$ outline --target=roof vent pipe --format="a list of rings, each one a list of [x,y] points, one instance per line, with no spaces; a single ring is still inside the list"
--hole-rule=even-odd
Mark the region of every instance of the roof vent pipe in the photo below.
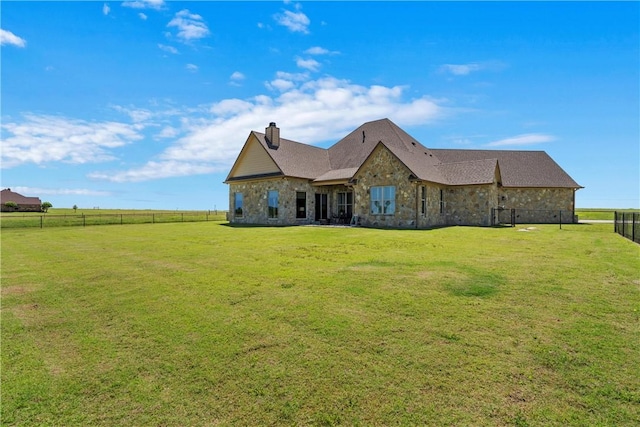
[[[280,129],[277,127],[275,122],[270,122],[269,126],[265,130],[265,134],[268,145],[272,148],[278,148],[280,144]]]

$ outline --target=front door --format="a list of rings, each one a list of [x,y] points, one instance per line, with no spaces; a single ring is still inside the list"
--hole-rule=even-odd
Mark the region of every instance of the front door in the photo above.
[[[328,218],[328,198],[327,194],[315,193],[315,220],[318,221]]]

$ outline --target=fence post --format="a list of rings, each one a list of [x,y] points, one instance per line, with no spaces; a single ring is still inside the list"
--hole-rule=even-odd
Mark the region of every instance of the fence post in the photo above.
[[[43,226],[43,217],[41,214],[40,219],[40,227],[42,230]]]
[[[184,221],[184,213],[181,213],[181,217],[183,223]]]
[[[636,213],[632,213],[632,239],[630,239],[634,242],[636,241],[635,238],[635,227],[637,220],[636,216],[638,215]]]
[[[155,223],[155,214],[152,214],[152,223]]]
[[[86,225],[86,218],[83,213],[83,227],[87,226]]]
[[[119,215],[121,216],[121,226],[123,223],[123,214]]]

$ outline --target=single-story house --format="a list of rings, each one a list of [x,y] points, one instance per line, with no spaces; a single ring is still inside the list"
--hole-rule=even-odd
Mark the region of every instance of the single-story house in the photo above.
[[[16,211],[29,212],[42,212],[42,201],[37,197],[27,197],[13,191],[9,188],[1,190],[0,195],[0,208],[2,212],[12,212]],[[16,208],[6,206],[6,202],[12,202],[16,204]]]
[[[429,149],[388,119],[382,119],[365,123],[327,149],[312,146],[280,137],[280,129],[272,122],[263,133],[251,131],[225,181],[229,186],[229,221],[234,224],[288,225],[322,223],[348,223],[372,227],[419,228],[452,225],[490,226],[499,222],[542,223],[573,222],[575,217],[575,191],[581,188],[545,151]]]

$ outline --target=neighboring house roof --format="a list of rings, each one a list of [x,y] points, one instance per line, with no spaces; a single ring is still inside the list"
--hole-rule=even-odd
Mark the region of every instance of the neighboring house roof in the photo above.
[[[37,197],[27,197],[20,194],[12,191],[9,189],[3,189],[0,193],[0,203],[13,202],[19,205],[41,205],[41,200]]]
[[[492,183],[497,176],[504,187],[537,187],[582,188],[543,151],[473,150],[429,149],[388,119],[381,119],[365,123],[350,133],[328,149],[320,148],[281,138],[277,147],[270,144],[263,133],[252,131],[225,182],[257,178],[259,174],[242,173],[240,164],[245,153],[252,150],[260,155],[253,144],[258,143],[273,162],[274,168],[261,176],[287,176],[310,179],[319,185],[350,181],[378,145],[382,144],[408,168],[415,179],[447,185],[467,185]]]

